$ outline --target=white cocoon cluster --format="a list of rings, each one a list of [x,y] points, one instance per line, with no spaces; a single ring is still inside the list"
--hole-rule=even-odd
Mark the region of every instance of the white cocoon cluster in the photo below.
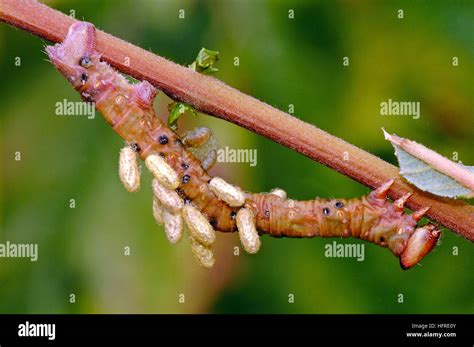
[[[179,242],[182,236],[183,230],[183,223],[182,218],[180,213],[173,213],[167,210],[163,210],[162,216],[164,223],[165,231],[167,239],[170,243],[175,244]]]
[[[119,159],[119,176],[121,181],[125,187],[129,192],[135,192],[139,189],[140,185],[140,172],[138,166],[137,159],[137,155],[135,151],[127,146],[121,149]]]
[[[183,206],[183,201],[175,191],[169,189],[163,185],[155,178],[152,183],[152,187],[154,195],[159,201],[162,206],[166,209],[171,211],[175,213],[180,211]]]
[[[151,154],[145,159],[145,163],[148,168],[152,173],[155,178],[165,187],[172,190],[176,189],[179,185],[179,178],[177,174],[171,166],[160,156],[156,154]]]
[[[245,202],[246,196],[244,192],[238,187],[232,185],[228,183],[221,178],[215,177],[210,181],[209,186],[210,190],[214,192],[219,199],[224,201],[232,207],[238,207],[242,206]]]
[[[287,196],[287,193],[283,190],[279,188],[275,188],[270,191],[270,194],[276,195],[280,197],[285,200],[286,200]]]
[[[193,237],[191,235],[190,238],[192,252],[194,256],[199,263],[201,265],[206,268],[212,268],[215,262],[213,251],[211,247],[202,244]]]
[[[207,246],[211,245],[215,240],[215,232],[213,228],[209,222],[206,218],[200,211],[190,204],[188,204],[183,207],[182,211],[182,215],[185,222],[192,236],[198,241],[203,244]]]
[[[153,215],[155,219],[155,220],[159,225],[163,224],[163,216],[162,218],[163,209],[159,200],[155,197],[153,200]]]
[[[240,239],[243,246],[246,251],[251,254],[257,253],[261,245],[260,238],[256,229],[256,225],[254,213],[250,209],[246,208],[241,208],[238,212],[236,216],[236,221]]]

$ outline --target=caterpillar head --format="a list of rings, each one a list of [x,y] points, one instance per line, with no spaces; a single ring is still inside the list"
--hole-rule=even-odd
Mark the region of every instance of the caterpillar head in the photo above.
[[[410,215],[404,213],[404,206],[407,200],[411,197],[412,193],[408,193],[396,200],[391,205],[386,199],[387,193],[394,181],[389,180],[368,195],[367,200],[371,207],[372,212],[380,216],[379,220],[369,233],[373,235],[374,242],[387,247],[400,259],[400,264],[403,269],[408,269],[414,266],[422,260],[433,248],[441,235],[441,231],[435,225],[429,224],[417,228],[417,224],[430,208],[428,207],[423,208],[414,212]]]
[[[416,229],[409,239],[404,250],[400,256],[400,264],[403,269],[409,269],[415,265],[431,251],[436,244],[441,235],[440,230],[436,226],[431,224],[428,224],[424,226]]]
[[[408,269],[414,266],[422,260],[433,248],[436,244],[441,234],[440,230],[434,224],[428,224],[421,227],[417,227],[417,223],[426,210],[417,211],[410,215],[405,214],[399,215],[394,213],[390,206],[380,219],[379,223],[375,228],[375,233],[380,237],[375,241],[381,241],[380,239],[385,238],[386,245],[400,260],[400,264],[403,269]]]
[[[398,216],[388,213],[383,214],[378,225],[374,228],[373,232],[376,236],[374,241],[379,244],[385,245],[391,250],[393,254],[399,257],[401,266],[404,270],[411,268],[421,261],[435,246],[441,234],[440,230],[434,224],[428,224],[421,227],[417,227],[417,218],[416,213],[415,214]]]
[[[91,23],[83,22],[77,22],[70,26],[68,33],[65,39],[61,44],[57,44],[53,46],[47,46],[46,51],[51,61],[60,72],[73,84],[76,89],[83,85],[87,80],[87,69],[99,60],[99,56],[96,50],[95,28]]]

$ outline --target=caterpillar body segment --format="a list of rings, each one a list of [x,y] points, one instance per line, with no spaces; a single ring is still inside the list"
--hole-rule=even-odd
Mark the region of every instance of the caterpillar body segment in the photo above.
[[[287,200],[285,191],[275,190],[268,194],[245,193],[228,183],[222,184],[206,172],[215,162],[215,151],[202,162],[187,149],[179,135],[170,129],[156,115],[153,109],[153,100],[156,95],[156,89],[146,81],[133,85],[104,62],[100,62],[100,54],[96,51],[95,30],[91,23],[77,22],[71,26],[64,43],[45,48],[53,64],[67,78],[84,100],[94,102],[96,107],[113,128],[138,154],[159,184],[168,195],[164,198],[154,190],[155,196],[153,210],[157,223],[165,222],[164,214],[175,216],[181,210],[181,217],[190,231],[193,252],[203,265],[209,267],[214,263],[211,246],[215,238],[215,230],[226,232],[239,232],[245,248],[252,253],[260,247],[259,233],[279,237],[355,237],[388,248],[399,258],[403,269],[413,267],[433,248],[440,236],[439,228],[430,224],[417,228],[417,223],[426,212],[427,207],[408,215],[402,210],[410,195],[403,196],[392,204],[386,199],[393,180],[388,181],[366,196],[354,199],[317,199],[306,201]],[[197,145],[205,142],[207,130],[201,130],[183,140],[188,145]],[[178,229],[169,222],[169,231]],[[172,240],[176,240],[179,233],[173,232]],[[131,184],[132,191],[136,184]],[[127,176],[124,168],[122,174]]]
[[[417,223],[426,213],[427,213],[430,208],[428,207],[426,207],[419,210],[413,212],[411,216]]]
[[[264,195],[255,194],[250,197],[258,213],[257,218],[257,230],[270,230],[271,236],[284,237],[354,237],[371,242],[383,247],[388,247],[395,256],[400,257],[401,264],[404,269],[410,268],[420,261],[435,245],[441,234],[438,228],[432,224],[417,229],[416,224],[427,210],[423,209],[410,215],[404,214],[400,204],[405,201],[406,196],[392,204],[386,199],[388,183],[367,196],[348,200],[344,199],[319,199],[304,201],[294,201],[289,204],[279,197],[272,194]]]

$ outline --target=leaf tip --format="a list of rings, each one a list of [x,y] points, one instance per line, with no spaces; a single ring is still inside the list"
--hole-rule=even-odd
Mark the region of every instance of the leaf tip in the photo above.
[[[396,145],[400,146],[401,142],[402,142],[402,138],[399,137],[395,134],[391,134],[387,132],[383,127],[382,129],[384,134],[384,138],[393,144]]]

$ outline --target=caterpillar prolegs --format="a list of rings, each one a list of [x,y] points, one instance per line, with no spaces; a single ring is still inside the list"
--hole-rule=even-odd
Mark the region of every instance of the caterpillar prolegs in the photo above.
[[[203,266],[210,267],[214,264],[212,245],[215,239],[215,230],[226,232],[238,231],[242,243],[247,252],[256,253],[260,247],[260,235],[265,234],[277,237],[355,237],[389,248],[399,259],[403,269],[412,268],[434,247],[440,235],[439,229],[431,223],[417,228],[417,223],[429,208],[425,208],[408,215],[404,213],[403,208],[409,194],[391,203],[387,199],[387,194],[393,181],[389,181],[366,196],[360,198],[332,200],[318,198],[308,201],[288,200],[284,191],[279,189],[266,193],[255,194],[246,192],[217,177],[212,177],[205,171],[212,166],[213,160],[205,160],[205,165],[188,151],[188,146],[199,146],[209,138],[209,130],[201,128],[183,138],[169,128],[155,115],[152,104],[157,90],[147,81],[129,85],[125,78],[100,59],[96,46],[94,25],[84,22],[77,22],[71,26],[63,43],[47,47],[46,51],[55,67],[68,79],[84,100],[92,102],[114,129],[128,144],[121,152],[119,170],[121,180],[129,191],[138,191],[140,175],[136,160],[139,155],[153,175],[153,214],[158,223],[164,223],[169,242],[176,243],[181,239],[184,229],[188,229],[193,253]]]

